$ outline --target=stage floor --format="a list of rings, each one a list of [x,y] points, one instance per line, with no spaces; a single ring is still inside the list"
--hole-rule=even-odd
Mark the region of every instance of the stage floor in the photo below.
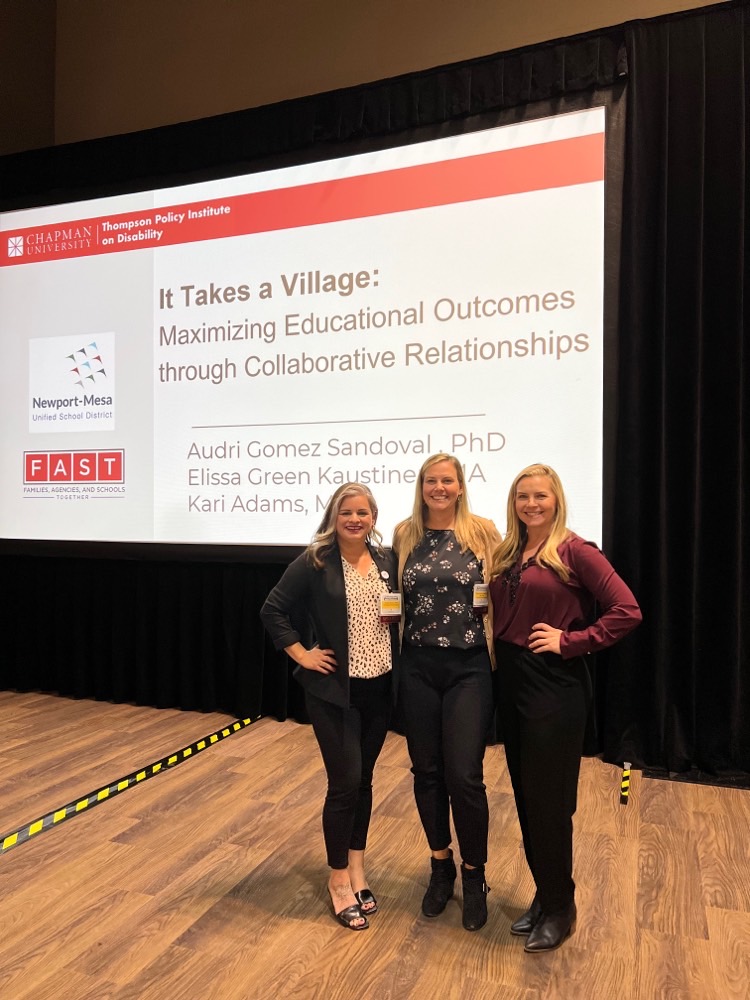
[[[544,957],[527,956],[508,928],[532,897],[502,746],[487,749],[485,770],[490,803],[489,921],[483,930],[471,934],[461,928],[460,895],[433,921],[419,915],[429,869],[428,856],[413,800],[404,738],[390,733],[376,770],[374,812],[368,851],[368,875],[381,907],[367,931],[354,934],[335,923],[328,908],[320,816],[325,780],[311,728],[264,718],[185,756],[182,762],[74,814],[0,854],[0,996],[8,1000],[249,1000],[260,998],[414,1000],[654,1000],[665,996],[704,1000],[747,1000],[750,972],[750,791],[642,779],[633,771],[628,804],[620,805],[620,770],[595,759],[583,760],[575,839],[579,918],[576,933],[561,949]],[[57,811],[227,727],[230,717],[0,691],[0,835],[12,834]]]

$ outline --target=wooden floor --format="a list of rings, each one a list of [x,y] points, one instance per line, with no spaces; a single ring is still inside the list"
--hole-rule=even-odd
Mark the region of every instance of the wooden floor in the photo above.
[[[5,1000],[241,1000],[264,998],[404,1000],[490,1000],[729,1000],[750,997],[750,792],[652,780],[633,773],[629,805],[619,806],[619,771],[596,760],[584,760],[575,838],[579,918],[577,932],[558,952],[530,957],[508,927],[532,898],[502,748],[490,748],[485,763],[491,813],[489,924],[479,933],[463,931],[458,898],[434,921],[419,916],[429,866],[414,806],[403,738],[390,734],[376,771],[375,810],[368,855],[370,882],[382,905],[367,931],[354,934],[335,923],[327,908],[320,818],[324,779],[310,727],[262,720],[176,767],[0,856],[0,996]],[[5,834],[220,728],[229,718],[8,692],[0,694],[0,834]]]

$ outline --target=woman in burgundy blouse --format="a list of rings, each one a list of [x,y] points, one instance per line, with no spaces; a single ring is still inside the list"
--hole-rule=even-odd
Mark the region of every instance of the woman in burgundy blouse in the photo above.
[[[616,643],[641,622],[641,613],[634,596],[596,545],[581,538],[566,527],[566,503],[560,479],[551,467],[537,464],[520,471],[510,489],[507,508],[508,530],[493,559],[491,591],[499,688],[499,703],[508,767],[513,786],[526,857],[537,888],[531,907],[510,927],[513,934],[526,936],[525,950],[534,954],[559,947],[574,929],[576,914],[572,868],[572,818],[576,808],[577,786],[586,720],[591,700],[591,684],[585,656]]]

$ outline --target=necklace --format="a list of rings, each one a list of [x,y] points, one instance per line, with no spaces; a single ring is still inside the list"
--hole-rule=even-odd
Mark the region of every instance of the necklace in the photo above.
[[[536,564],[536,557],[539,552],[546,542],[548,538],[544,538],[532,553],[523,562],[519,562],[524,551],[521,549],[515,564],[507,569],[503,575],[502,580],[502,584],[503,588],[507,588],[509,593],[509,602],[511,606],[515,603],[523,572],[531,566]]]

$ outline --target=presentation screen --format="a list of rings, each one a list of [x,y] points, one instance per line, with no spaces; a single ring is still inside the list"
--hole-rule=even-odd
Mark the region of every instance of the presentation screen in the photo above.
[[[380,509],[378,525],[386,539],[412,508],[419,467],[434,452],[454,453],[464,467],[471,508],[504,529],[506,492],[515,473],[534,461],[556,466],[567,489],[573,530],[600,542],[602,498],[604,110],[596,109],[374,152],[196,184],[5,213],[0,219],[0,339],[2,344],[0,536],[19,539],[300,546],[310,541],[329,496],[341,482],[358,481],[372,488]]]

